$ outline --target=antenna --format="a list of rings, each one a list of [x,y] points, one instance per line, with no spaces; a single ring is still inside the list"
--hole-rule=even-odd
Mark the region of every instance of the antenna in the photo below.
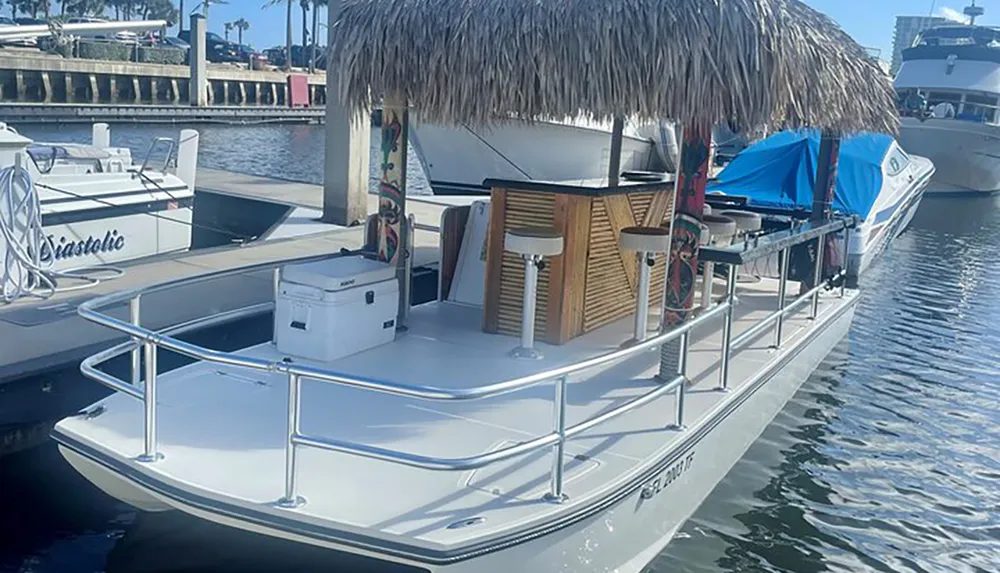
[[[975,21],[977,17],[983,15],[985,11],[983,7],[976,5],[976,0],[971,0],[971,5],[964,8],[963,13],[968,16],[970,20],[969,23],[971,25],[975,25]]]

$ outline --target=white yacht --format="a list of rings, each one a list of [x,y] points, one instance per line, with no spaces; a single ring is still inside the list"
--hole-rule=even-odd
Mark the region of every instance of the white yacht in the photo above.
[[[434,193],[444,195],[489,193],[481,184],[487,178],[502,178],[549,181],[591,180],[607,178],[611,153],[611,125],[578,118],[564,121],[534,121],[511,120],[489,128],[455,127],[416,121],[410,127],[409,138]],[[671,122],[638,125],[627,121],[624,126],[620,165],[622,171],[673,171],[677,152],[675,131]]]
[[[135,163],[129,149],[110,146],[110,131],[106,124],[95,124],[93,144],[39,143],[21,135],[8,126],[0,123],[0,165],[4,166],[0,195],[0,281],[7,299],[15,284],[25,282],[30,269],[65,272],[188,249],[191,243],[191,222],[198,149],[198,131],[182,130],[178,141],[162,138],[155,141],[141,164]],[[177,169],[168,168],[167,163],[177,148]],[[154,165],[154,153],[162,163]]]
[[[899,98],[902,117],[899,142],[907,152],[929,158],[937,169],[927,193],[955,194],[960,193],[990,193],[1000,191],[1000,115],[997,110],[1000,99],[1000,29],[982,26],[955,24],[928,29],[919,35],[913,46],[902,51],[903,62],[894,82]]]

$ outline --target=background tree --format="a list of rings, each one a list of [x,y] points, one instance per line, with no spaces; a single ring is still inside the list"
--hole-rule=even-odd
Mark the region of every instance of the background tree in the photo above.
[[[286,4],[286,51],[285,49],[286,60],[284,68],[287,72],[291,70],[292,58],[293,32],[292,20],[293,8],[293,0],[271,0],[264,5],[265,8],[282,4]]]
[[[242,17],[232,23],[237,31],[238,38],[238,42],[241,46],[243,43],[243,35],[244,31],[250,29],[250,23],[246,19]]]
[[[316,64],[319,41],[318,40],[318,16],[319,8],[328,6],[328,0],[313,0],[312,27],[312,45],[310,51],[310,60],[309,69],[310,73],[315,73],[316,69]],[[327,42],[323,42],[324,46]]]
[[[302,37],[302,46],[305,51],[309,43],[308,38],[308,12],[311,4],[311,0],[299,0],[299,4],[301,9],[302,21],[301,35]],[[305,52],[303,51],[303,56],[305,56]]]
[[[143,9],[142,18],[145,20],[167,20],[168,26],[173,26],[181,20],[181,14],[174,5],[172,0],[146,0],[143,4]]]
[[[224,23],[224,39],[229,42],[229,37],[230,33],[234,27],[232,22],[228,22]]]
[[[49,11],[49,0],[11,0],[12,12],[15,16],[18,12],[29,15],[33,18],[38,18],[40,14],[47,18]]]

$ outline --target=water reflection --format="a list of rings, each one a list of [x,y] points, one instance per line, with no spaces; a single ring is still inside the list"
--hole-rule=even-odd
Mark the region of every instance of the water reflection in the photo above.
[[[995,350],[1000,342],[997,324],[1000,233],[997,198],[947,199],[928,198],[908,231],[863,282],[864,294],[847,342],[836,349],[685,527],[682,535],[654,564],[653,571],[713,572],[726,571],[995,571],[1000,558],[1000,457],[997,404],[1000,400],[1000,361]]]

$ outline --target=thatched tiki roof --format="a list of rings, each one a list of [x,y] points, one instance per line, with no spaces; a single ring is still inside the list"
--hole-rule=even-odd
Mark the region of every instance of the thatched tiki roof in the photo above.
[[[728,122],[737,127],[776,127],[820,126],[848,132],[860,130],[895,131],[897,123],[891,81],[834,22],[796,0],[346,0],[336,23],[336,42],[331,46],[332,64],[339,67],[341,99],[354,110],[371,109],[385,94],[401,94],[426,122],[488,124],[500,118],[557,119],[581,115],[605,121],[616,116],[713,123]]]

